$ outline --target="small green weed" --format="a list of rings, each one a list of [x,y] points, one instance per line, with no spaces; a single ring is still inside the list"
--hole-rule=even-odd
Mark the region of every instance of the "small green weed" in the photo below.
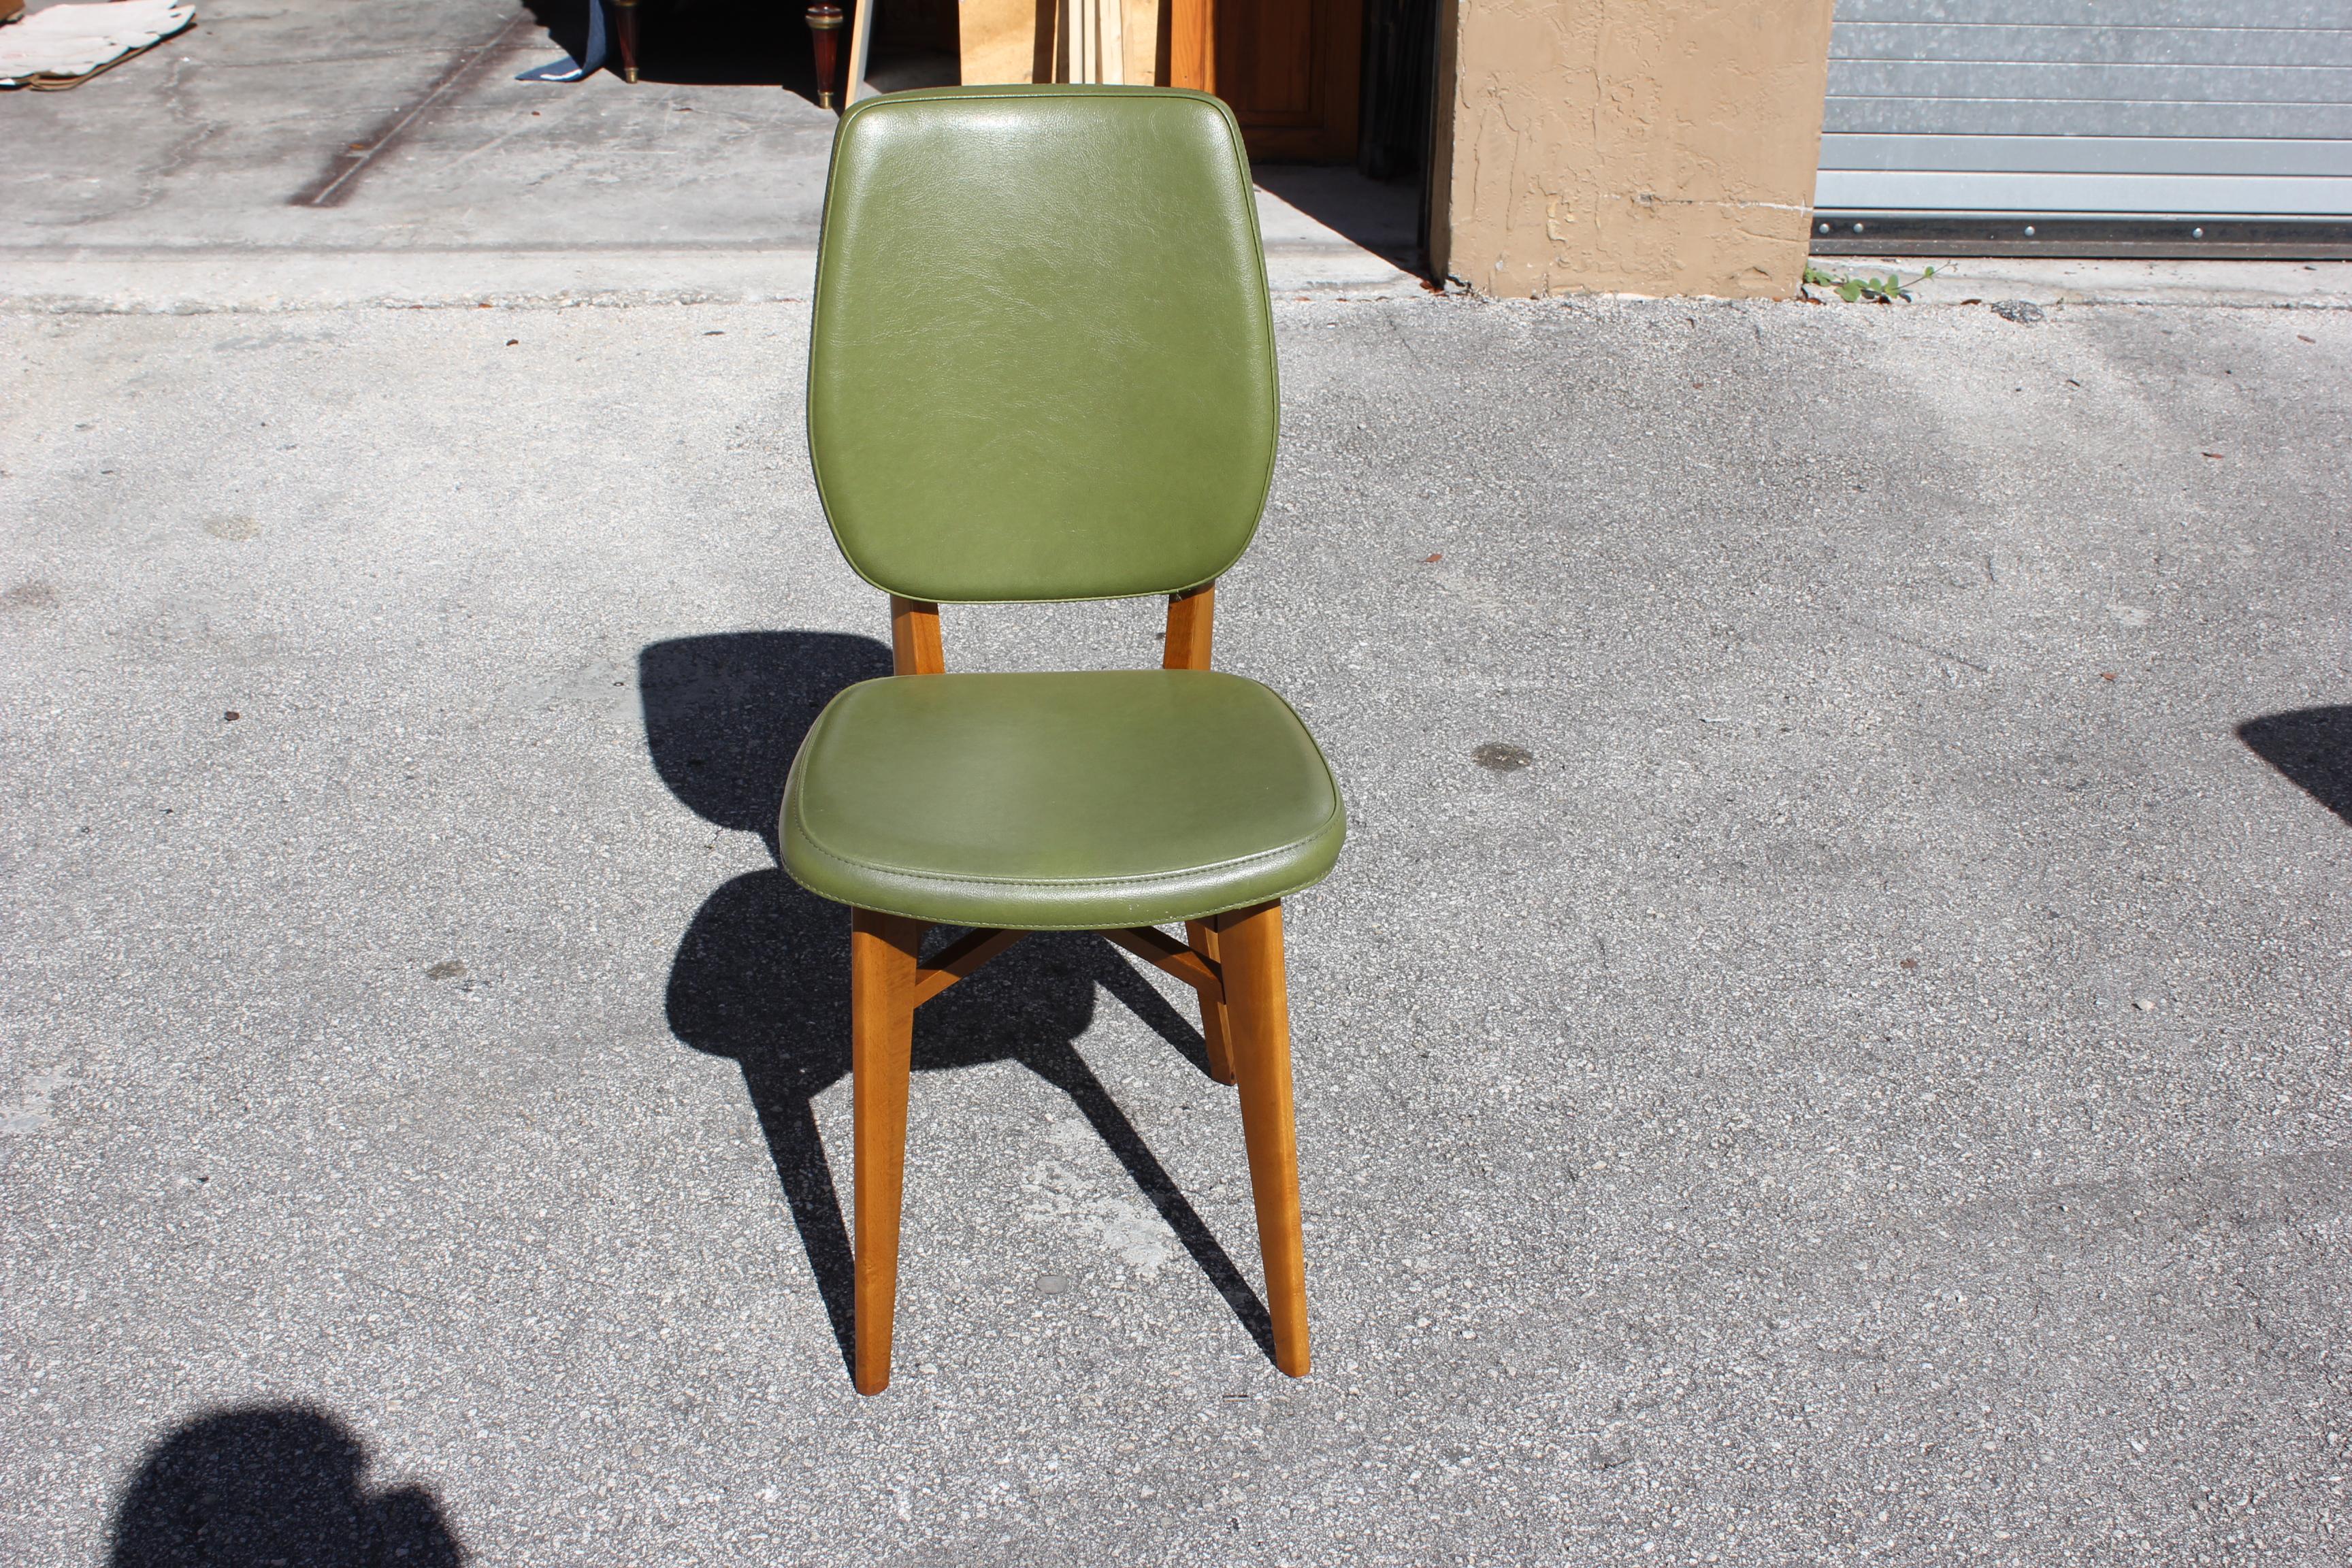
[[[1910,288],[1937,275],[1937,268],[1931,266],[1916,277],[1906,280],[1893,271],[1883,277],[1840,275],[1810,266],[1803,271],[1802,279],[1805,286],[1832,292],[1848,303],[1863,301],[1884,304],[1910,300]]]

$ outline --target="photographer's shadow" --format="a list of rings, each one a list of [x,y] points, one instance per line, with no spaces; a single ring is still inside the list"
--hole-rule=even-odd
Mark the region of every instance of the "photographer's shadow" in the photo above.
[[[368,1483],[372,1461],[366,1444],[334,1415],[314,1406],[277,1403],[215,1411],[178,1426],[152,1449],[117,1504],[108,1568],[457,1568],[466,1555],[431,1489],[412,1483],[381,1490]]]
[[[738,1062],[846,1364],[854,1356],[854,1276],[850,1241],[811,1101],[849,1074],[848,910],[803,891],[779,869],[740,875],[716,890],[696,914],[675,955],[666,997],[667,1023],[686,1045]],[[1086,933],[1037,933],[923,1007],[917,1016],[912,1066],[919,1072],[1016,1060],[1069,1097],[1269,1358],[1272,1327],[1263,1303],[1073,1045],[1091,1025],[1097,989],[1108,992],[1206,1074],[1202,1036],[1102,938]],[[658,774],[683,803],[719,827],[760,833],[773,856],[784,776],[810,722],[843,686],[891,672],[888,649],[873,639],[837,634],[774,632],[688,637],[648,646],[639,658],[648,748]],[[931,934],[927,951],[958,934],[945,928]]]

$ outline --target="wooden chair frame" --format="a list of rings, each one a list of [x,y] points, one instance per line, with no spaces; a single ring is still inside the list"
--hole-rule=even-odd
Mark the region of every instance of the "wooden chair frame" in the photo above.
[[[1277,1367],[1295,1377],[1309,1371],[1303,1247],[1280,902],[1276,900],[1188,923],[1184,943],[1150,926],[1103,931],[1101,935],[1192,987],[1198,994],[1211,1075],[1221,1083],[1238,1086]],[[972,930],[925,963],[919,954],[926,922],[859,908],[853,910],[852,956],[855,1294],[854,1384],[862,1394],[878,1394],[889,1383],[915,1010],[1028,935],[1014,930]],[[891,616],[895,672],[902,676],[945,671],[938,605],[892,596]],[[1163,668],[1210,668],[1214,584],[1211,584],[1170,598]]]

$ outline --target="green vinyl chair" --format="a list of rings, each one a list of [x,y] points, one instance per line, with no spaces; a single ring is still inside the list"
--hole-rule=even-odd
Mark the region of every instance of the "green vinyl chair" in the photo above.
[[[1142,88],[1017,86],[904,93],[866,100],[841,121],[832,157],[815,290],[808,406],[812,468],[835,541],[857,574],[889,595],[896,674],[844,689],[814,723],[789,773],[779,831],[783,868],[811,892],[851,906],[856,1386],[871,1395],[889,1380],[914,1010],[1033,931],[1097,931],[1196,990],[1212,1075],[1238,1088],[1277,1365],[1303,1376],[1309,1364],[1280,901],[1326,876],[1345,837],[1342,804],[1324,756],[1287,704],[1261,684],[1209,668],[1214,583],[1250,544],[1270,485],[1279,414],[1269,305],[1248,169],[1232,112],[1206,94]],[[1166,595],[1166,650],[1159,670],[946,674],[938,616],[941,602],[1065,601]],[[967,930],[926,960],[920,943],[933,925]]]

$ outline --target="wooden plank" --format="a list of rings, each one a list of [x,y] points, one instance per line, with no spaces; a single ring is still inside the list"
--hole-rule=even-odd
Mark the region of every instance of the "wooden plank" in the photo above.
[[[860,100],[866,86],[865,78],[868,64],[873,17],[873,0],[854,0],[848,53],[847,80],[843,97],[845,106],[853,105]]]
[[[1216,90],[1213,0],[1169,0],[1168,23],[1170,33],[1168,86],[1213,92]]]
[[[1163,668],[1208,670],[1211,662],[1215,585],[1213,582],[1171,596],[1168,602]]]
[[[1040,9],[1035,0],[962,0],[959,9],[960,81],[964,85],[1031,82],[1034,76],[1034,59]]]
[[[919,1007],[982,967],[1028,935],[1026,931],[987,929],[972,931],[951,943],[930,963],[919,968],[914,983],[912,1006]]]
[[[893,595],[890,599],[891,623],[895,674],[903,675],[942,674],[945,670],[938,604],[907,599]]]

